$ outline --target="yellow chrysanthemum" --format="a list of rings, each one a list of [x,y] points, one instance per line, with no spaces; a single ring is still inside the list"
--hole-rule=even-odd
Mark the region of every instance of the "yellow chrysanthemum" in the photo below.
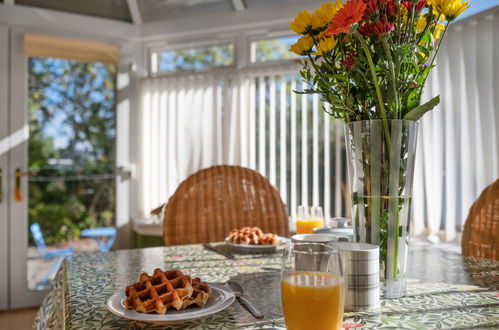
[[[400,11],[402,22],[406,25],[409,19],[408,14],[408,9],[404,6],[400,6]]]
[[[294,44],[290,46],[290,51],[299,55],[304,55],[311,51],[311,50],[314,45],[314,41],[312,37],[307,36],[303,36]]]
[[[321,39],[318,44],[316,48],[318,49],[313,53],[311,54],[318,55],[322,55],[329,52],[335,48],[337,44],[337,42],[336,38],[331,37],[329,38]]]
[[[441,34],[445,28],[444,24],[439,23],[435,23],[437,24],[433,24],[430,28],[430,31],[433,30],[433,36],[434,40],[435,40],[439,39]],[[419,32],[423,32],[426,26],[427,22],[426,17],[424,14],[420,14],[416,24],[416,27]]]
[[[312,15],[308,10],[304,10],[303,12],[299,12],[294,20],[290,25],[291,30],[299,34],[305,35],[311,31],[309,30],[314,30],[322,26],[320,18],[316,15]]]
[[[434,26],[433,24],[434,29],[433,34],[433,38],[436,40],[440,38],[441,34],[444,30],[445,28],[443,24],[437,23]]]
[[[437,13],[445,16],[446,20],[452,21],[458,17],[465,9],[469,8],[469,4],[470,0],[466,1],[458,0],[429,0],[428,2],[434,9]]]
[[[426,26],[427,22],[427,20],[424,14],[420,14],[416,23],[416,28],[419,32],[423,32]]]
[[[316,37],[317,39],[321,39],[326,38],[325,33],[325,31],[321,31],[323,32],[318,33]]]
[[[314,13],[322,24],[323,25],[330,23],[332,20],[337,11],[343,7],[343,3],[342,0],[337,0],[335,4],[335,2],[328,2],[321,5]]]

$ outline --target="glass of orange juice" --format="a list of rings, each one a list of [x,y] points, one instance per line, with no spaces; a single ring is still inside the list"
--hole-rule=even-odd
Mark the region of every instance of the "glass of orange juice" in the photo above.
[[[292,330],[307,330],[311,329],[318,330],[340,330],[342,326],[344,299],[344,281],[339,250],[331,245],[320,243],[291,243],[286,248],[283,255],[281,278],[281,295],[283,311],[287,329]]]
[[[321,207],[314,207],[316,206],[309,207],[299,206],[297,212],[296,226],[296,230],[297,234],[309,234],[313,233],[313,229],[324,226],[324,217],[323,212]]]

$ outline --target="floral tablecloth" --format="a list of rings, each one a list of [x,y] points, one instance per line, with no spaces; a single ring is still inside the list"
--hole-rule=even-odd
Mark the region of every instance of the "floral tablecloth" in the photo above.
[[[41,329],[227,329],[233,328],[256,329],[285,329],[280,303],[279,278],[280,254],[243,255],[238,253],[235,260],[229,260],[218,254],[203,249],[201,245],[176,246],[119,251],[108,253],[77,254],[64,261],[56,276],[51,290],[42,304],[34,326]],[[346,313],[343,325],[345,329],[446,329],[499,328],[499,294],[496,290],[499,285],[499,262],[462,257],[457,254],[425,248],[415,248],[411,253],[409,276],[415,280],[409,280],[407,297],[399,299],[385,299],[378,311],[366,313]],[[142,271],[150,272],[157,267],[165,269],[178,269],[211,282],[224,282],[234,276],[241,283],[248,297],[266,316],[258,321],[236,302],[222,312],[194,321],[166,326],[131,321],[119,318],[106,310],[105,301],[118,290],[122,290],[130,283],[136,281]]]

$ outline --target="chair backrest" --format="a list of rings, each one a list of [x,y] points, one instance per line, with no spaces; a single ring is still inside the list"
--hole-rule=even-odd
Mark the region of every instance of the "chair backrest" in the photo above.
[[[499,260],[499,178],[483,191],[476,202],[472,206],[464,226],[461,245],[463,255]]]
[[[269,180],[253,170],[236,166],[216,166],[200,171],[192,175],[180,184],[173,196],[169,200],[163,218],[163,236],[166,245],[200,243],[222,241],[232,229],[247,226],[258,226],[265,232],[270,232],[284,236],[289,236],[288,218],[286,210],[278,191],[270,184]]]
[[[32,234],[33,238],[41,256],[44,257],[46,253],[46,245],[40,227],[38,223],[34,223],[30,225],[30,230]]]

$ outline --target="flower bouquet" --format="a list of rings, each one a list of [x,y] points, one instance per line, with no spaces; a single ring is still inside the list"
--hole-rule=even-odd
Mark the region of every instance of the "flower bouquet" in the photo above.
[[[407,259],[414,160],[417,134],[417,120],[439,103],[439,95],[423,103],[421,99],[425,84],[450,23],[469,7],[469,1],[453,0],[349,0],[344,3],[339,0],[324,4],[312,13],[306,10],[299,13],[290,26],[292,30],[302,36],[289,50],[303,57],[300,74],[309,86],[299,93],[319,93],[325,103],[324,110],[334,117],[345,121],[348,133],[346,137],[353,210],[353,223],[356,241],[373,243],[380,246],[380,265],[385,297],[399,297],[405,295],[406,286],[405,282]]]

